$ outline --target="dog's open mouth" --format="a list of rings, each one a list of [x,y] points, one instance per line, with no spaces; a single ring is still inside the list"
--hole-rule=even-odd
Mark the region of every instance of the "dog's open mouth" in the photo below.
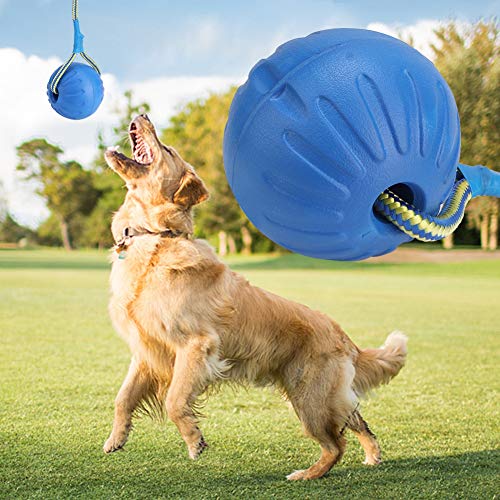
[[[134,161],[142,165],[148,165],[152,163],[154,159],[153,151],[151,147],[148,145],[147,141],[138,129],[135,123],[133,121],[130,126],[129,133],[131,141],[132,146],[132,150]]]

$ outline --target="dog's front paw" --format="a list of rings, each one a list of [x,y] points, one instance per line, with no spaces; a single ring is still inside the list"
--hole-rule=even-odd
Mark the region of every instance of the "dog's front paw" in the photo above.
[[[208,446],[202,435],[199,440],[196,444],[189,447],[189,454],[190,458],[194,460],[198,459],[201,454]]]
[[[381,456],[379,455],[372,455],[368,456],[368,454],[365,458],[365,459],[363,462],[364,465],[373,466],[380,464],[382,461]]]
[[[127,440],[127,436],[116,436],[113,434],[111,434],[104,444],[103,449],[104,453],[108,454],[119,450],[123,449],[124,446]]]

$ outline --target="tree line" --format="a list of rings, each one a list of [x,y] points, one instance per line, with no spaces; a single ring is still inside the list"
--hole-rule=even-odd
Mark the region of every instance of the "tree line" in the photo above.
[[[102,132],[97,139],[95,160],[89,165],[84,166],[74,160],[64,161],[62,149],[45,139],[37,138],[22,143],[17,147],[18,162],[17,171],[21,178],[35,183],[37,192],[46,202],[51,215],[34,231],[18,224],[0,200],[0,242],[17,242],[23,238],[41,245],[61,245],[68,249],[79,247],[107,248],[113,244],[110,228],[111,216],[121,205],[125,192],[122,181],[106,166],[103,156],[105,146]],[[171,118],[167,127],[159,133],[162,141],[175,147],[186,160],[194,166],[206,183],[211,193],[211,199],[197,208],[197,236],[206,238],[217,246],[220,254],[240,252],[244,253],[273,251],[279,248],[258,231],[241,210],[230,189],[225,177],[222,153],[223,132],[230,105],[236,89],[232,88],[226,92],[190,102]],[[495,20],[478,22],[465,31],[452,22],[438,29],[436,33],[439,43],[433,46],[434,62],[449,84],[455,96],[461,119],[462,141],[461,162],[472,165],[482,164],[498,170],[499,146],[499,85],[500,73],[498,24]],[[446,248],[453,246],[454,240],[460,244],[480,244],[483,249],[496,249],[498,245],[499,200],[494,198],[478,198],[469,203],[465,220],[455,234],[444,242]],[[110,134],[111,143],[119,144],[124,155],[131,155],[127,132],[129,121],[136,115],[150,111],[147,102],[135,103],[131,92],[125,92],[125,107],[117,112],[117,121]]]

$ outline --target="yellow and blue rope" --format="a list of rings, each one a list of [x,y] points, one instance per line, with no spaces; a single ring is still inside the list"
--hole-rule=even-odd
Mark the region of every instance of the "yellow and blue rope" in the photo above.
[[[420,211],[388,189],[379,196],[374,206],[375,210],[401,230],[413,238],[427,242],[440,240],[453,233],[463,219],[466,205],[472,197],[472,190],[470,184],[464,177],[456,182],[450,195],[446,201],[440,214],[436,216],[431,216]]]
[[[57,88],[62,78],[70,66],[74,61],[78,54],[100,75],[101,73],[96,63],[84,52],[83,45],[83,40],[84,36],[80,30],[78,16],[78,0],[73,0],[72,5],[72,17],[74,28],[74,39],[73,52],[69,58],[58,70],[51,83],[50,88],[53,94],[58,95]]]

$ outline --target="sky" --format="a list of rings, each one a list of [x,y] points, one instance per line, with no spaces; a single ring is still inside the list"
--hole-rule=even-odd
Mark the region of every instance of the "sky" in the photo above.
[[[368,28],[394,35],[412,36],[417,49],[431,58],[430,44],[434,41],[433,30],[446,20],[452,19],[464,24],[500,14],[500,0],[421,0],[417,1],[371,0],[258,0],[246,1],[224,0],[80,0],[79,16],[87,53],[97,61],[103,73],[106,98],[96,114],[86,120],[73,122],[58,116],[49,106],[46,96],[46,82],[56,67],[70,55],[72,46],[71,0],[0,0],[0,108],[2,112],[0,123],[0,177],[10,210],[19,222],[35,226],[47,216],[45,205],[15,173],[17,144],[34,137],[44,137],[63,148],[67,159],[75,159],[85,165],[93,159],[98,130],[109,131],[117,117],[112,113],[121,103],[124,89],[132,89],[137,100],[147,100],[152,106],[151,118],[160,126],[167,126],[169,117],[189,100],[227,89],[232,84],[242,84],[251,67],[259,60],[271,54],[277,46],[290,39],[324,28],[347,27]]]

